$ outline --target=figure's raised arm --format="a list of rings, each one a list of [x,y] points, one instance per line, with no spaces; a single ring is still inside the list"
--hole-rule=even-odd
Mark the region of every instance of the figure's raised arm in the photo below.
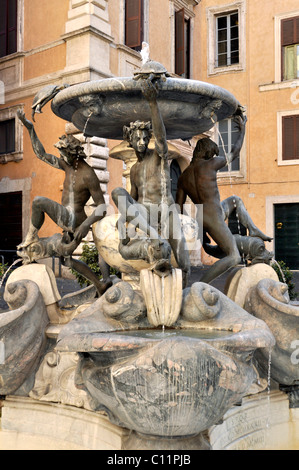
[[[228,164],[235,160],[239,155],[243,144],[247,119],[248,118],[244,115],[243,114],[241,110],[234,116],[233,120],[238,128],[239,134],[236,142],[232,148],[230,153],[227,158],[227,162]]]
[[[155,138],[156,145],[156,149],[161,158],[167,158],[168,152],[168,148],[166,136],[166,130],[164,124],[157,101],[158,91],[157,84],[153,83],[149,78],[141,81],[141,87],[143,95],[148,102],[151,110],[151,116],[153,133]]]
[[[53,155],[46,153],[46,152],[42,144],[38,138],[32,122],[27,119],[24,112],[19,110],[17,113],[18,117],[23,124],[27,129],[29,133],[31,140],[33,150],[37,157],[43,161],[58,169],[63,169],[61,165],[60,159]]]

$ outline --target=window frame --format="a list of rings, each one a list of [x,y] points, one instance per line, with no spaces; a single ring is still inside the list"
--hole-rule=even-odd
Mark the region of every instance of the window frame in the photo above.
[[[280,84],[280,87],[285,88],[292,87],[294,82],[299,81],[296,79],[282,80],[283,72],[283,67],[282,69],[283,64],[282,43],[282,21],[294,18],[299,17],[299,10],[298,10],[285,14],[275,16],[274,20],[275,50],[275,72],[274,81],[275,85]],[[266,91],[269,87],[269,85],[266,89]],[[273,87],[272,83],[271,87]]]
[[[24,106],[22,105],[17,105],[12,107],[0,109],[0,122],[12,120],[15,119],[15,148],[14,152],[10,152],[5,154],[0,154],[0,164],[4,164],[10,162],[17,162],[23,159],[23,127],[21,122],[17,116],[17,110],[23,110]]]
[[[194,22],[195,14],[193,10],[194,2],[187,0],[171,0],[170,3],[171,32],[170,45],[172,53],[171,54],[171,63],[169,69],[172,73],[176,73],[176,45],[175,43],[176,39],[175,22],[176,14],[179,10],[184,9],[184,18],[189,24],[189,76],[188,78],[192,79],[193,75],[193,71],[194,41]]]
[[[231,4],[207,8],[206,13],[207,17],[208,39],[208,45],[207,64],[208,76],[240,71],[244,71],[246,68],[246,2],[242,0]],[[217,49],[217,40],[216,36],[217,32],[217,18],[221,16],[229,15],[235,12],[238,12],[239,29],[239,63],[219,67],[216,65],[217,59],[216,55]]]
[[[283,157],[283,119],[287,117],[296,116],[299,118],[299,111],[298,109],[296,110],[287,111],[279,112],[277,114],[277,123],[278,153],[277,162],[278,166],[282,166],[299,165],[299,157],[298,159],[294,159],[284,160]]]
[[[299,62],[298,64],[299,58],[299,15],[294,15],[294,16],[281,19],[281,24],[280,22],[281,30],[281,40],[280,44],[281,50],[281,80],[282,82],[290,80],[295,80],[299,79]],[[287,49],[294,49],[297,48],[297,57],[296,72],[294,77],[289,78],[285,78],[286,66],[286,56],[284,51]],[[294,28],[292,38],[284,39],[284,24],[291,21],[293,22]],[[293,64],[295,70],[295,58]]]
[[[247,155],[246,146],[246,134],[245,137],[244,142],[240,152],[239,161],[239,169],[237,170],[217,171],[217,179],[221,185],[222,182],[225,183],[230,180],[232,184],[236,179],[238,183],[240,179],[245,179],[246,175],[246,153]],[[219,125],[218,121],[211,130],[211,134],[210,138],[218,145],[219,149],[223,146],[220,140],[219,131]],[[231,122],[231,131],[233,124],[233,118],[228,118],[227,121],[230,120]]]

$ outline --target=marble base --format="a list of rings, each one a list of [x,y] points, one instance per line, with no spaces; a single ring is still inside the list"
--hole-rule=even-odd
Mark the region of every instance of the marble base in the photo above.
[[[3,402],[0,431],[0,450],[98,450],[121,450],[123,439],[129,434],[127,430],[111,424],[105,415],[78,408],[60,404],[41,402],[27,398],[12,396],[6,398]]]
[[[198,435],[194,436],[178,438],[166,438],[155,436],[148,436],[133,432],[128,436],[129,437],[124,439],[124,445],[123,450],[137,450],[135,451],[143,450],[141,451],[147,450],[154,451],[158,450],[163,451],[186,451],[213,450],[209,442],[204,433],[199,433]]]
[[[52,403],[38,402],[29,398],[12,396],[6,398],[2,403],[2,416],[0,422],[0,450],[117,450],[211,450],[209,443],[202,434],[183,438],[168,439],[138,434],[112,424],[105,415],[70,406]]]
[[[209,432],[210,442],[213,450],[299,450],[299,409],[289,409],[289,402],[287,394],[277,390],[270,393],[264,392],[260,394],[244,398],[242,402],[242,406],[234,407],[226,413],[223,419],[223,424],[212,427]]]
[[[210,428],[208,435],[199,434],[198,436],[181,439],[161,439],[130,432],[111,423],[105,415],[70,406],[35,401],[29,398],[11,396],[6,398],[2,403],[2,416],[0,422],[0,450],[181,450],[299,450],[299,409],[289,408],[289,402],[287,394],[275,389],[269,395],[266,391],[257,395],[245,397],[242,402],[242,406],[236,406],[230,409],[223,418],[223,423]]]

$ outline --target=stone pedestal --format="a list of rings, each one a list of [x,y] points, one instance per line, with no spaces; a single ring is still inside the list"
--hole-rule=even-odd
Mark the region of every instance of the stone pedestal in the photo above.
[[[270,394],[266,392],[244,398],[241,406],[236,406],[229,410],[224,417],[222,424],[214,426],[209,430],[208,436],[200,435],[186,439],[179,439],[171,440],[146,437],[146,441],[142,436],[111,424],[105,415],[70,406],[51,403],[37,402],[29,398],[13,397],[8,397],[2,403],[2,416],[0,420],[0,450],[157,450],[254,450],[297,450],[299,446],[299,409],[289,409],[289,402],[286,394],[275,389]]]

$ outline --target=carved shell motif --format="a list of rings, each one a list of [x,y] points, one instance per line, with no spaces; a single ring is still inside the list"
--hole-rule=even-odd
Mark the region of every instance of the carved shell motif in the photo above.
[[[159,276],[150,270],[142,270],[140,273],[140,285],[147,308],[147,316],[150,323],[154,326],[172,326],[177,320],[180,313],[182,302],[182,271],[179,269],[172,269],[169,275],[162,277]]]

